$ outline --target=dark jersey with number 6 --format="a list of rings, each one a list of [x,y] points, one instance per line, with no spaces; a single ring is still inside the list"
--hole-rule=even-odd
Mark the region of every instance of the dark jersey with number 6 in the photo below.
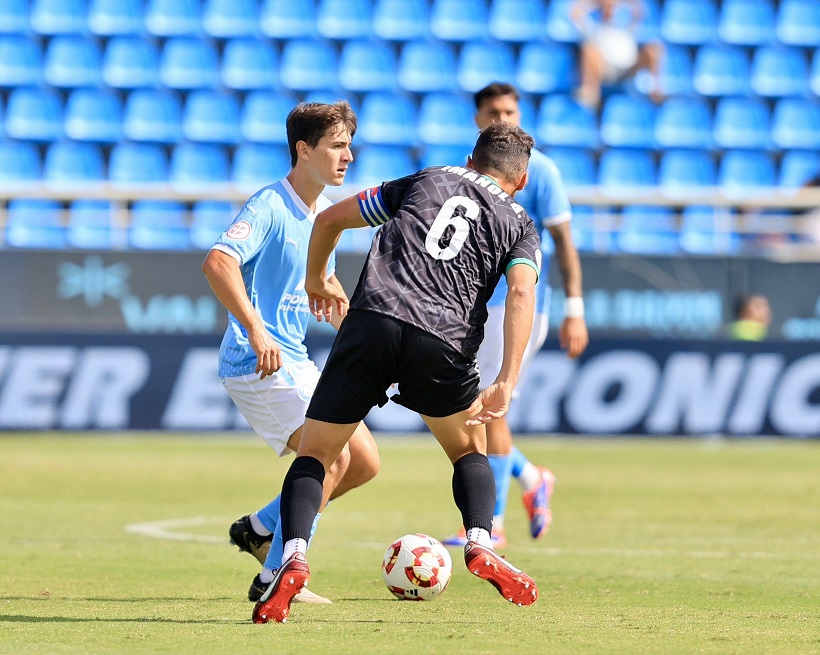
[[[467,168],[448,166],[429,168],[359,193],[359,203],[363,219],[373,226],[382,226],[375,237],[350,305],[351,309],[368,310],[388,315],[434,334],[467,356],[474,356],[483,338],[483,326],[487,317],[486,305],[501,276],[513,265],[525,262],[540,272],[541,253],[538,232],[526,212],[491,179]]]

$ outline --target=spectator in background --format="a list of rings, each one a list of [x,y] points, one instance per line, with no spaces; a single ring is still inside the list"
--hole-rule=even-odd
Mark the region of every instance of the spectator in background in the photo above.
[[[766,338],[772,318],[771,309],[767,298],[763,295],[755,294],[741,297],[736,306],[736,319],[728,327],[728,333],[731,339],[751,341],[761,341]]]
[[[651,86],[650,95],[656,103],[663,99],[659,73],[660,61],[663,51],[661,44],[657,43],[638,44],[635,32],[643,17],[643,6],[639,0],[575,0],[570,9],[570,17],[583,36],[580,53],[580,85],[576,92],[576,100],[592,109],[599,105],[602,85],[619,83],[633,76],[638,70],[647,69],[651,76]]]

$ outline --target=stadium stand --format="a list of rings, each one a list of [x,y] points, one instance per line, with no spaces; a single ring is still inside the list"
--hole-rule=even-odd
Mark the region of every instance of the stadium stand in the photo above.
[[[0,173],[5,181],[109,180],[119,185],[161,183],[186,217],[195,200],[174,198],[174,189],[205,184],[211,193],[216,183],[259,184],[285,171],[289,161],[283,122],[297,101],[348,99],[360,115],[349,184],[422,165],[464,162],[475,137],[471,93],[492,80],[510,81],[521,89],[522,123],[555,158],[571,188],[601,186],[607,197],[577,213],[587,224],[577,229],[588,250],[623,246],[617,231],[634,223],[631,212],[618,212],[611,239],[594,232],[617,189],[655,187],[681,216],[678,248],[663,247],[663,252],[735,253],[736,242],[702,229],[713,207],[687,217],[683,188],[717,189],[731,200],[771,185],[792,189],[820,173],[820,4],[815,0],[645,0],[639,41],[660,38],[666,47],[660,75],[666,100],[657,105],[649,101],[646,75],[606,87],[600,110],[591,110],[575,102],[580,34],[567,15],[570,0],[114,0],[0,0]],[[72,235],[73,221],[107,213],[104,205],[77,205],[78,198],[59,203],[63,236],[51,242],[80,248],[94,239]],[[96,242],[117,248],[130,244],[114,232]],[[0,208],[19,198],[9,183]],[[665,212],[640,213],[644,222]]]

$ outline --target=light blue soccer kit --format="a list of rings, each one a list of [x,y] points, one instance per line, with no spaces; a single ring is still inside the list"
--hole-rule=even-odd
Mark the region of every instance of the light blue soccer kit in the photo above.
[[[281,456],[291,451],[286,447],[287,438],[304,423],[304,415],[318,379],[318,370],[310,360],[304,343],[310,314],[307,295],[304,288],[309,240],[315,216],[294,191],[286,178],[262,189],[250,197],[229,227],[217,240],[213,248],[234,257],[238,261],[247,294],[269,333],[280,347],[283,364],[278,372],[261,380],[256,372],[257,358],[248,341],[246,330],[236,318],[229,313],[229,322],[219,351],[219,374],[232,398],[255,431]],[[274,570],[281,565],[282,549],[281,522],[279,518],[279,496],[259,511],[256,516],[275,535],[264,567]],[[318,196],[316,213],[333,204],[324,196]],[[335,273],[335,254],[331,254],[327,276]]]

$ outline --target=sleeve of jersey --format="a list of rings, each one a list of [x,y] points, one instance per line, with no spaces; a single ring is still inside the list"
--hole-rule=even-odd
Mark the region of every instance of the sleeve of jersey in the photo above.
[[[246,263],[258,253],[264,244],[273,224],[273,217],[271,208],[269,204],[257,198],[252,198],[243,207],[226,230],[218,238],[213,248],[235,257],[242,264]]]
[[[540,278],[542,254],[541,256],[540,240],[538,233],[533,224],[529,221],[529,227],[523,236],[510,251],[504,271],[505,275],[514,265],[522,264],[531,266]]]
[[[358,201],[362,218],[372,227],[378,227],[382,225],[392,218],[392,214],[387,207],[384,196],[382,192],[382,187],[374,187],[361,191],[358,195]]]
[[[536,189],[536,203],[538,215],[543,227],[547,227],[563,223],[571,219],[571,207],[562,177],[557,167],[551,162],[540,167]]]

